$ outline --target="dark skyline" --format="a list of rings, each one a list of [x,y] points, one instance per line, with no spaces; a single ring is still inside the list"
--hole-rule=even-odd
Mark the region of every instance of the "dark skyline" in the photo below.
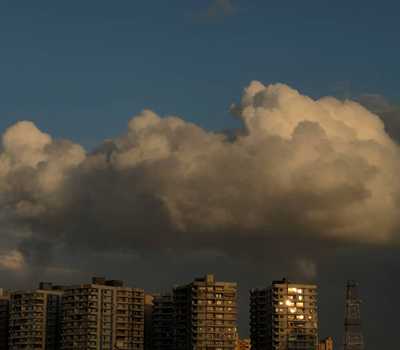
[[[239,282],[240,329],[243,336],[248,334],[248,290],[282,278],[319,284],[321,337],[333,335],[337,344],[342,342],[346,280],[358,280],[363,301],[361,312],[367,350],[395,347],[397,340],[395,316],[400,261],[399,254],[400,165],[399,48],[395,43],[399,35],[398,3],[368,1],[326,5],[315,1],[286,5],[261,1],[206,1],[202,3],[178,0],[136,2],[121,0],[116,4],[92,0],[81,2],[5,2],[0,5],[0,76],[0,132],[2,139],[0,150],[0,288],[32,288],[38,280],[79,282],[93,275],[107,275],[157,293],[212,271],[222,280]]]

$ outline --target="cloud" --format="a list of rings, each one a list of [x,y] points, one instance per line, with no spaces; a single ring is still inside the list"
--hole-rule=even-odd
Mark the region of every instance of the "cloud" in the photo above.
[[[181,251],[219,251],[223,254],[235,254],[245,246],[250,253],[258,249],[259,241],[336,241],[386,244],[397,240],[400,185],[397,180],[400,167],[400,154],[398,146],[385,131],[382,119],[355,102],[338,100],[331,97],[314,100],[283,84],[265,85],[255,81],[245,89],[240,102],[231,108],[244,124],[244,131],[232,137],[205,130],[176,116],[161,117],[150,110],[145,110],[130,120],[125,134],[106,141],[88,155],[81,146],[66,140],[55,140],[28,121],[17,123],[4,132],[0,160],[0,203],[5,221],[18,232],[31,232],[21,238],[18,247],[30,261],[48,259],[52,247],[98,251],[122,251],[137,255],[160,254],[174,254]],[[293,251],[297,259],[305,259],[309,256]]]
[[[236,7],[234,5],[232,0],[212,0],[206,10],[203,12],[201,17],[211,19],[219,17],[224,17],[233,15],[236,11]]]
[[[12,251],[0,254],[0,268],[17,272],[22,270],[25,264],[24,257],[21,252],[20,252],[16,250],[12,250]]]
[[[382,119],[385,124],[385,128],[390,136],[400,143],[400,105],[393,103],[380,94],[364,94],[357,97],[356,100],[361,104],[374,113],[378,115]]]

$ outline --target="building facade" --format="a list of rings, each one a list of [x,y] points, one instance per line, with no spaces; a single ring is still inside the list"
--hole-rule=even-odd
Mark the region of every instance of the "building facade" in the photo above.
[[[318,350],[333,350],[333,338],[331,337],[329,337],[325,339],[320,341],[319,344]]]
[[[31,291],[18,291],[10,293],[9,328],[9,350],[37,349],[38,350],[56,350],[60,349],[61,300],[63,292],[62,288],[54,286],[49,283],[41,283],[39,289]]]
[[[152,341],[152,346],[151,350],[175,350],[174,344],[175,334],[174,328],[175,320],[175,310],[173,300],[173,296],[170,294],[163,294],[161,295],[155,295],[153,300],[152,319],[151,335]]]
[[[144,350],[144,289],[124,287],[122,281],[106,280],[102,278],[93,278],[91,284],[85,284],[67,287],[64,294],[63,301],[62,344],[61,349],[66,350]]]
[[[197,278],[190,284],[174,288],[173,293],[173,297],[175,312],[175,350],[235,350],[237,329],[236,323],[237,319],[236,308],[237,287],[236,283],[224,282],[220,282],[216,281],[213,275],[209,274],[202,278]]]
[[[144,299],[144,349],[147,350],[152,350],[153,346],[152,337],[152,321],[153,303],[154,295],[152,294],[145,294]]]
[[[6,291],[1,288],[0,289],[0,349],[8,349],[8,337],[9,317],[9,306],[10,294]]]
[[[270,287],[263,289],[254,289],[250,291],[250,322],[251,348],[254,350],[288,350],[297,349],[312,350],[317,348],[318,344],[318,324],[317,301],[317,288],[315,285],[291,283],[284,279],[280,281],[274,281]]]
[[[236,350],[250,350],[251,348],[251,344],[250,339],[241,339],[238,337],[237,336]]]

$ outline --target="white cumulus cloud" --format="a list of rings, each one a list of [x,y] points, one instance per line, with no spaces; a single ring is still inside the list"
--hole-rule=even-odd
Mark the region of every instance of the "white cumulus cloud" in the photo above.
[[[398,176],[400,169],[400,148],[388,135],[380,118],[357,103],[328,97],[315,100],[284,84],[264,85],[253,81],[244,91],[240,102],[231,109],[243,122],[244,130],[233,139],[222,133],[207,131],[176,116],[162,117],[147,109],[129,121],[127,131],[119,137],[105,141],[95,152],[87,154],[81,146],[65,140],[55,140],[28,121],[17,123],[4,132],[0,157],[0,206],[14,227],[30,228],[32,234],[20,244],[26,249],[39,250],[52,244],[75,248],[116,250],[127,249],[138,253],[188,249],[217,250],[244,249],[250,252],[254,249],[253,236],[279,240],[283,237],[376,243],[389,243],[397,239],[400,223],[398,219],[400,187]]]

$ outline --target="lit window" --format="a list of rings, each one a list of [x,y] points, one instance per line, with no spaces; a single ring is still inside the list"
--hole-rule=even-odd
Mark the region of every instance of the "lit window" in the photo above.
[[[287,305],[285,306],[293,306],[294,303],[290,300],[286,300],[285,304]]]

